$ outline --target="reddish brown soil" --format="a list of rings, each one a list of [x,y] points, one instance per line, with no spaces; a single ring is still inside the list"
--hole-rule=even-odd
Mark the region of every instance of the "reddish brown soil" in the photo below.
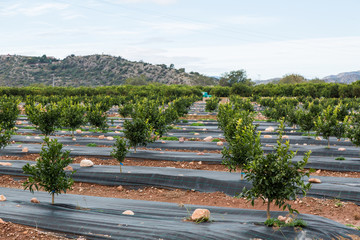
[[[31,239],[42,240],[67,240],[68,238],[63,237],[59,236],[54,233],[34,228],[8,222],[3,222],[5,223],[0,223],[0,240],[10,240],[14,239],[19,240],[27,240]]]
[[[124,166],[137,166],[160,167],[171,167],[187,169],[192,169],[214,171],[228,171],[228,168],[223,165],[219,164],[209,164],[204,162],[198,161],[189,162],[169,161],[138,159],[126,158],[124,162]],[[339,177],[360,178],[360,172],[339,172],[324,170],[319,171],[310,174],[316,176],[326,176]],[[93,161],[95,165],[120,165],[115,159],[111,158],[103,159],[92,157],[74,157],[73,163],[79,164],[81,160],[86,159]],[[0,160],[5,160],[9,161],[14,160],[24,160],[35,161],[36,158],[39,157],[39,154],[27,154],[22,156],[0,156]]]

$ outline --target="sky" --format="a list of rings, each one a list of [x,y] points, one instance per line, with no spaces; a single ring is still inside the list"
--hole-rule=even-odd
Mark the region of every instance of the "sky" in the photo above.
[[[320,78],[333,74],[360,70],[360,0],[304,0],[300,1],[282,0],[107,0],[0,0],[0,54],[35,56],[47,55],[62,59],[72,54],[79,56],[97,54],[105,54],[122,57],[132,61],[142,61],[154,64],[174,64],[176,68],[185,68],[186,72],[194,71],[209,76],[220,76],[231,71],[244,69],[251,80],[263,80],[283,76],[287,74],[300,74],[309,79]]]

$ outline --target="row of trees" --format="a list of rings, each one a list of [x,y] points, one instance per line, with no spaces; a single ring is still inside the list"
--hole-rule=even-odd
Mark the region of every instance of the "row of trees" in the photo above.
[[[360,119],[359,106],[356,101],[330,99],[326,99],[300,102],[296,99],[277,98],[273,99],[270,98],[261,100],[260,102],[267,107],[264,111],[265,116],[277,120],[284,119],[288,123],[295,126],[298,125],[302,131],[307,132],[309,136],[311,131],[315,131],[317,135],[319,135],[328,140],[328,148],[330,143],[329,138],[333,136],[339,139],[347,137],[355,144],[359,145],[360,140],[358,136],[360,135],[359,129]]]

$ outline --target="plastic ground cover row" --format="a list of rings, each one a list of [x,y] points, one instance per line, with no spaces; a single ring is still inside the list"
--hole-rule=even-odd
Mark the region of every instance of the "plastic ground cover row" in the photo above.
[[[180,152],[162,151],[138,150],[136,154],[132,151],[127,154],[127,158],[156,160],[177,161],[201,161],[209,163],[216,163],[218,164],[222,162],[222,158],[221,154],[206,153],[203,155],[198,155],[194,152]],[[307,167],[310,168],[338,171],[360,171],[360,158],[347,158],[343,161],[336,160],[332,157],[320,157],[312,155],[309,160]],[[64,150],[71,150],[71,156],[90,156],[102,158],[109,158],[112,148],[89,147],[69,146],[65,146]],[[22,147],[28,147],[28,152],[24,153],[21,148],[19,148],[17,144],[11,144],[1,151],[2,155],[15,155],[20,156],[28,153],[33,154],[39,153],[41,149],[41,144],[23,144]],[[302,156],[295,156],[293,160],[298,161],[302,159]]]
[[[156,148],[179,149],[188,149],[201,151],[206,150],[222,150],[224,146],[218,146],[216,142],[187,141],[181,143],[178,141],[163,140],[159,140],[153,143],[149,143],[147,147],[150,148]],[[104,145],[111,146],[114,144],[115,140],[100,139],[95,137],[76,137],[75,142],[72,137],[62,136],[51,137],[59,140],[58,141],[64,144],[69,145],[79,144],[84,146],[90,143],[94,143],[98,145]],[[322,146],[327,145],[327,140],[320,140],[310,139],[306,137],[292,136],[288,138],[291,145],[292,144],[296,147],[295,143],[301,145],[305,143],[306,145],[315,144]],[[29,143],[42,143],[44,137],[37,136],[33,136],[13,135],[10,139],[16,142]],[[335,141],[331,141],[331,145],[335,144],[338,146],[332,146],[332,148],[341,147],[352,147],[351,149],[356,151],[358,149],[350,142],[339,141],[333,140]],[[261,137],[261,142],[264,146],[267,144],[276,145],[277,138],[265,138]],[[222,145],[227,146],[226,141]]]
[[[77,171],[73,176],[75,181],[92,183],[115,186],[121,185],[140,186],[156,186],[166,188],[192,189],[203,192],[214,192],[219,191],[232,196],[235,196],[242,192],[244,187],[251,188],[251,183],[241,179],[239,173],[234,173],[214,171],[208,171],[187,169],[169,168],[124,166],[122,174],[119,171],[119,166],[101,166],[97,165],[90,168],[80,168],[78,164],[73,164],[72,167]],[[318,177],[323,182],[320,184],[313,184],[311,189],[307,195],[321,198],[335,198],[347,201],[352,201],[360,206],[360,179],[356,178]],[[31,164],[34,162],[22,161],[12,161],[13,166],[0,166],[0,174],[23,176],[22,166],[27,163]],[[304,181],[308,180],[306,177]]]
[[[308,226],[299,231],[289,227],[276,231],[272,228],[264,226],[261,222],[266,219],[266,212],[253,210],[215,207],[207,207],[211,212],[211,218],[213,222],[198,224],[182,220],[188,217],[187,208],[190,211],[205,206],[185,205],[186,209],[176,204],[135,200],[109,198],[64,194],[55,197],[55,205],[49,204],[50,195],[43,192],[37,192],[33,195],[18,189],[0,188],[0,192],[7,197],[7,201],[1,203],[0,216],[3,220],[49,230],[84,236],[89,239],[215,239],[294,239],[337,239],[349,234],[360,235],[358,231],[328,219],[312,215],[300,214],[299,217],[307,222]],[[34,196],[40,200],[40,204],[32,204],[29,200]],[[135,214],[131,216],[121,214],[126,210],[132,210]],[[273,218],[285,213],[277,212],[272,212]]]

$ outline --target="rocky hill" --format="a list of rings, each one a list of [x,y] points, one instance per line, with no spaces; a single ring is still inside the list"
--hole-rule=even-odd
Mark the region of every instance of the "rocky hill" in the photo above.
[[[118,85],[126,83],[138,84],[149,83],[177,84],[198,85],[211,85],[216,84],[216,78],[208,77],[200,74],[196,72],[186,73],[184,68],[176,69],[172,66],[166,66],[165,64],[155,65],[143,62],[136,62],[127,60],[123,58],[106,55],[99,55],[79,56],[71,55],[61,60],[44,55],[41,57],[36,57],[13,55],[0,55],[0,86],[22,86],[37,85],[72,86],[103,86]]]
[[[326,82],[345,83],[347,84],[360,80],[360,71],[354,71],[352,72],[348,72],[340,73],[336,75],[332,75],[324,77],[323,80]]]

